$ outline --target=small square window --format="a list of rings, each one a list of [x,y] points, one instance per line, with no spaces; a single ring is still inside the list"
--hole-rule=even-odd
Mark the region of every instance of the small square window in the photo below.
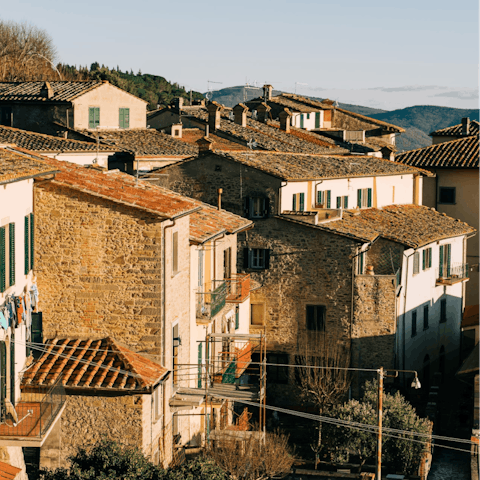
[[[314,331],[323,332],[325,331],[325,327],[326,307],[322,305],[306,305],[306,324],[307,330]]]
[[[244,210],[247,217],[251,219],[258,218],[267,218],[269,214],[269,198],[265,197],[255,196],[257,197],[246,197],[244,201]]]
[[[268,249],[254,248],[250,249],[245,247],[244,252],[244,268],[259,269],[268,269],[270,265],[270,250]]]
[[[439,203],[444,204],[454,204],[456,203],[455,198],[456,200],[456,188],[454,187],[440,187],[439,190]]]

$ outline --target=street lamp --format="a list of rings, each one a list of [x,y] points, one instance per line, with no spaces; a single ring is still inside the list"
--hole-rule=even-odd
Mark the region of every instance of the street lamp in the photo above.
[[[377,455],[376,476],[376,480],[381,480],[382,452],[382,419],[383,397],[383,378],[386,377],[393,378],[397,377],[399,372],[408,372],[416,374],[412,382],[411,387],[417,389],[422,388],[416,371],[412,370],[395,370],[395,375],[387,375],[386,371],[381,367],[377,370],[378,388],[378,395],[377,406],[378,422],[377,445]]]

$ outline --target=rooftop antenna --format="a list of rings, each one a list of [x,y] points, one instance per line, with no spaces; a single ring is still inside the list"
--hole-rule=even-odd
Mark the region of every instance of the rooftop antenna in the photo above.
[[[213,97],[212,96],[214,90],[212,90],[210,84],[214,83],[217,84],[221,84],[224,82],[213,81],[207,80],[208,88],[208,90],[206,96],[207,100],[209,100]]]
[[[250,149],[251,151],[254,148],[256,148],[258,144],[257,143],[253,138],[247,143],[247,145]]]
[[[308,85],[307,83],[295,82],[295,95],[297,92],[297,85],[307,86]]]
[[[243,92],[244,102],[248,101],[247,100],[247,89],[256,90],[261,90],[261,88],[260,87],[252,86],[249,84],[247,79],[246,78],[246,82],[243,88]]]

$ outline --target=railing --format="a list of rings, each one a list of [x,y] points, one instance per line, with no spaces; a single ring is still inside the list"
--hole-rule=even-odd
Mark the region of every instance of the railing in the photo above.
[[[248,296],[250,292],[250,274],[234,274],[231,278],[227,280],[228,292],[227,296],[226,301],[231,303],[235,303],[244,301]]]
[[[451,285],[459,282],[464,281],[469,278],[469,269],[468,264],[462,264],[458,263],[456,264],[448,265],[437,269],[436,273],[436,285]]]
[[[224,383],[231,384],[235,383],[235,379],[242,375],[249,365],[251,361],[253,347],[250,342],[246,342],[239,348],[232,345],[231,347],[231,351],[225,351],[220,353],[213,367],[214,369],[213,377],[215,383]]]
[[[213,281],[214,289],[210,291],[197,293],[196,314],[197,319],[211,320],[215,315],[219,313],[225,305],[227,296],[227,283],[224,281]]]
[[[27,389],[22,391],[20,401],[14,406],[7,406],[6,411],[6,417],[0,424],[0,438],[5,437],[15,437],[40,438],[44,436],[59,413],[65,402],[65,389],[64,389],[61,376],[60,376],[53,385],[46,387],[27,387]]]

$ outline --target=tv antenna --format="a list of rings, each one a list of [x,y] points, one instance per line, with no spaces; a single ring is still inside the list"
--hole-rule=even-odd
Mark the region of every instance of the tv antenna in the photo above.
[[[297,92],[297,85],[307,86],[308,85],[307,83],[295,82],[295,95]]]
[[[208,88],[208,90],[206,96],[207,100],[209,100],[212,98],[212,94],[214,90],[212,90],[210,85],[213,84],[221,84],[224,82],[213,81],[207,80]]]
[[[254,148],[256,148],[258,144],[257,143],[253,138],[247,143],[247,145],[250,149],[251,151]]]

